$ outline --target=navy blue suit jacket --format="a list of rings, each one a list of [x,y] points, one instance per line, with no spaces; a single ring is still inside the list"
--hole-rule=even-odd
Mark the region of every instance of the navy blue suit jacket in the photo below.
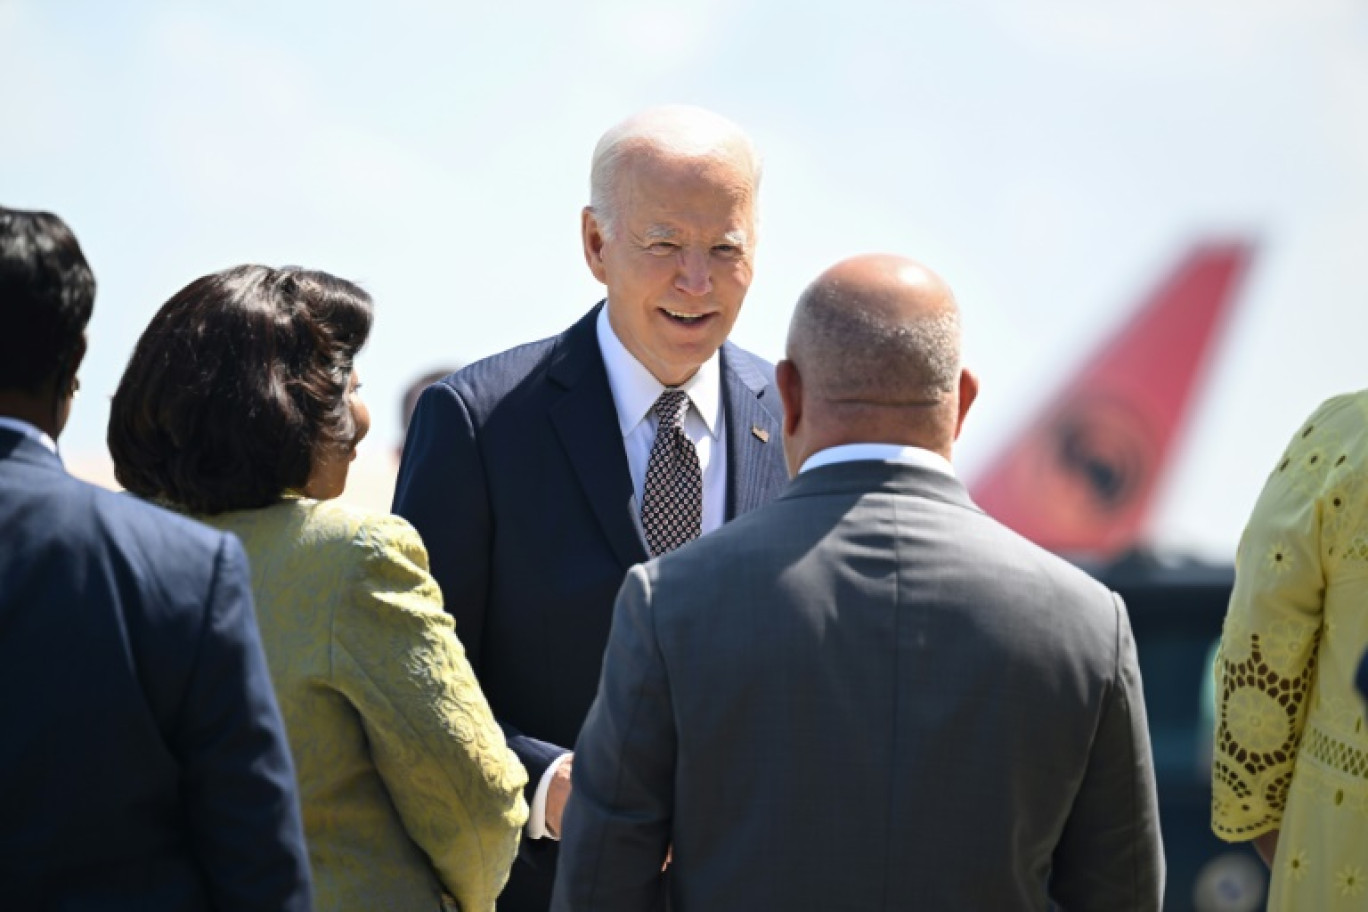
[[[236,539],[139,501],[74,480],[40,442],[0,427],[0,801],[0,908],[78,910],[308,910],[311,893],[292,764],[257,632],[245,555]]]
[[[629,567],[648,558],[620,428],[594,326],[601,303],[564,333],[474,363],[428,388],[420,398],[408,433],[393,509],[417,527],[429,551],[432,570],[492,709],[529,774],[528,802],[548,764],[573,745],[595,696],[616,595]],[[720,351],[728,470],[725,515],[729,520],[773,500],[788,482],[781,444],[782,411],[769,364],[727,342]],[[555,850],[553,841],[525,843],[500,909],[547,908]],[[535,891],[521,883],[531,866],[541,869],[542,885]]]

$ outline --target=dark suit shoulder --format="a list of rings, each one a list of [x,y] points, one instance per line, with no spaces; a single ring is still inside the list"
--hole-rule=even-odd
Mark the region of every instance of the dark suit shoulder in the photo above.
[[[725,342],[721,350],[724,363],[728,365],[739,372],[753,372],[759,381],[768,386],[774,386],[775,367],[772,362],[731,342]]]
[[[437,384],[461,399],[473,422],[478,425],[496,410],[514,408],[529,398],[538,402],[549,388],[543,381],[553,379],[564,385],[573,384],[590,369],[605,377],[597,341],[596,319],[604,303],[600,302],[567,329],[558,335],[518,346],[475,362],[445,378]]]
[[[1022,631],[1033,630],[1040,654],[1053,654],[1058,659],[1085,665],[1101,680],[1114,672],[1119,625],[1123,622],[1124,605],[1106,586],[1072,563],[1029,540],[997,520],[975,508],[951,523],[953,548],[946,548],[946,559],[957,565],[966,605],[999,606],[1009,610]]]
[[[1086,600],[1110,600],[1110,593],[1103,584],[1076,565],[1031,541],[992,517],[982,513],[978,521],[984,528],[1000,560],[1007,562],[1025,572],[1030,572],[1052,579],[1056,585],[1065,588]]]
[[[136,548],[161,569],[181,575],[197,571],[211,573],[214,561],[224,546],[226,534],[195,520],[143,500],[131,494],[113,492],[87,485],[91,490],[91,509],[114,548]]]
[[[230,536],[126,493],[115,493],[68,475],[55,458],[41,461],[0,463],[0,527],[6,528],[5,548],[0,553],[0,575],[20,593],[28,586],[40,586],[49,600],[69,603],[93,624],[149,625],[167,630],[198,627],[227,560],[242,563],[241,546]],[[109,606],[124,606],[111,614]]]
[[[148,564],[182,575],[198,568],[206,570],[223,545],[224,534],[191,519],[123,492],[113,492],[63,473],[50,478],[50,484],[33,491],[34,498],[42,501],[49,536],[71,550],[81,545],[98,550],[136,552],[144,556]],[[44,536],[39,529],[28,529],[24,534],[32,541]]]
[[[1039,581],[1039,585],[1054,592],[1059,605],[1072,611],[1076,621],[1094,621],[1106,636],[1114,635],[1118,600],[1109,589],[1078,566],[1038,545],[988,515],[981,515],[979,522],[994,536],[988,540],[993,546],[990,556],[993,565],[1002,567],[1001,571],[1010,578],[1016,577]]]
[[[733,375],[754,392],[768,411],[777,417],[782,416],[782,406],[775,383],[775,367],[771,362],[730,342],[725,342],[721,349],[722,368],[724,372]]]
[[[544,376],[551,356],[563,334],[520,345],[474,362],[449,375],[437,383],[458,394],[473,416],[484,416],[515,391],[526,386],[532,380]]]
[[[860,530],[920,529],[932,538],[912,546],[958,594],[965,609],[992,615],[992,605],[1004,606],[1029,627],[1045,633],[1062,627],[1067,631],[1051,638],[1065,648],[1107,660],[1114,654],[1120,603],[1105,586],[1076,566],[1033,543],[976,508],[958,482],[887,468],[870,468],[871,490],[834,483],[813,494],[813,479],[792,482],[784,496],[733,521],[648,566],[653,589],[680,594],[692,606],[726,601],[739,576],[777,579],[790,566],[823,553],[823,543],[867,538]],[[889,539],[885,558],[907,560],[913,551],[893,549]],[[958,496],[940,496],[950,490],[959,491]],[[841,469],[848,476],[860,469]]]

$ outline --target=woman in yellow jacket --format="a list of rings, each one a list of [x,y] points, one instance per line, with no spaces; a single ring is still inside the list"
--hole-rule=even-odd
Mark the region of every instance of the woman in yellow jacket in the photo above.
[[[358,396],[353,360],[369,334],[372,302],[362,289],[326,273],[245,265],[198,279],[166,302],[141,337],[113,400],[108,439],[119,481],[132,492],[184,511],[241,537],[251,562],[258,622],[295,762],[319,910],[492,910],[513,859],[526,815],[524,770],[509,750],[471,671],[416,532],[402,519],[338,505],[355,447],[369,427],[369,414]]]

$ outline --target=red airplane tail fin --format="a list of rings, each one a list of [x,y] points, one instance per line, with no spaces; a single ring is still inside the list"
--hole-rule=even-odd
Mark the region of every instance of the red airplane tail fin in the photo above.
[[[988,513],[1045,548],[1068,554],[1107,559],[1138,544],[1156,491],[1224,316],[1254,252],[1246,241],[1203,245],[1195,248],[1126,325],[1063,387],[1024,434],[1004,449],[971,488],[975,501]]]

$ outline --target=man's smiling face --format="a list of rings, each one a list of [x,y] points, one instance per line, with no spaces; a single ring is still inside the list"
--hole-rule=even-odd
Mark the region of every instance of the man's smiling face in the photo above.
[[[608,233],[599,215],[588,208],[583,215],[583,235],[586,257],[595,276],[607,286],[609,322],[624,346],[664,385],[675,386],[687,380],[723,343],[733,327],[752,278],[754,235],[754,177],[744,165],[724,156],[679,156],[651,148],[634,152],[621,163],[614,194],[614,220]]]

